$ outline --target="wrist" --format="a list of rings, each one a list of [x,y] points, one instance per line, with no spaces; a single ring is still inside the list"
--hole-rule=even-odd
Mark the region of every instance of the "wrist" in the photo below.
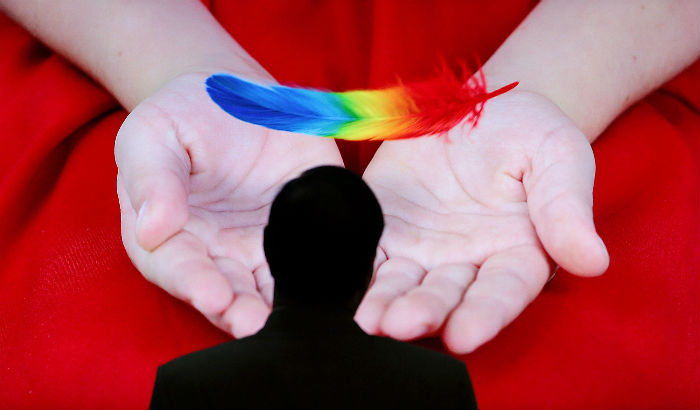
[[[264,69],[237,44],[199,0],[159,1],[134,1],[128,2],[117,0],[91,1],[57,0],[48,2],[40,0],[6,1],[0,0],[0,5],[4,11],[49,46],[79,66],[109,90],[125,108],[130,110],[173,78],[187,72],[204,71],[229,71],[258,80],[270,78]]]
[[[185,74],[196,73],[207,75],[219,72],[231,73],[260,83],[270,83],[275,81],[271,75],[251,57],[239,48],[239,50],[208,50],[184,54],[174,53],[153,63],[150,67],[144,67],[138,62],[142,59],[134,59],[133,64],[129,62],[129,67],[118,72],[119,77],[104,82],[111,83],[112,87],[108,86],[126,109],[131,110],[142,101],[153,94],[170,81]],[[129,78],[128,73],[133,73],[133,77]]]
[[[194,17],[192,11],[176,13],[175,18],[178,23],[184,14],[190,16],[186,26],[179,28],[163,26],[151,31],[143,31],[138,34],[151,36],[148,42],[134,36],[118,36],[115,41],[125,41],[133,46],[119,49],[111,48],[112,52],[102,65],[106,69],[101,73],[97,73],[96,77],[114,94],[124,107],[130,110],[171,80],[187,73],[202,73],[229,72],[255,81],[266,82],[274,81],[271,75],[235,41],[201,5],[196,4]],[[172,36],[174,32],[178,33],[178,39],[173,41]]]
[[[586,135],[590,143],[599,135],[609,120],[602,117],[600,113],[617,114],[616,101],[616,96],[611,94],[618,89],[590,89],[582,84],[571,80],[567,74],[575,68],[558,65],[556,61],[542,61],[541,65],[519,64],[516,55],[512,56],[498,53],[483,66],[489,92],[503,86],[516,81],[520,83],[514,91],[533,93],[545,98],[555,105]],[[579,67],[577,74],[581,76],[586,67]]]

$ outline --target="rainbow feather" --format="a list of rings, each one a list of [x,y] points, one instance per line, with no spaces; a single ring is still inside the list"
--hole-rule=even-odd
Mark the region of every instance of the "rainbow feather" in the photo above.
[[[275,85],[264,86],[224,73],[211,75],[206,81],[207,92],[213,101],[229,114],[241,120],[273,129],[312,135],[357,141],[364,140],[391,140],[444,134],[465,119],[475,127],[486,100],[515,88],[516,82],[488,94],[486,90],[486,82],[481,69],[479,78],[473,77],[459,81],[451,70],[444,69],[442,75],[430,80],[411,84],[402,84],[391,88],[375,90],[359,90],[343,92],[328,92],[319,90]]]

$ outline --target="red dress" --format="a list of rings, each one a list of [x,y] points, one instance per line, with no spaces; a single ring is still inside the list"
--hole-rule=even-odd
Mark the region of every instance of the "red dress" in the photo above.
[[[148,405],[157,366],[174,357],[228,340],[193,309],[143,279],[130,262],[121,243],[113,151],[114,137],[126,114],[101,87],[0,14],[0,142],[0,408],[142,408]],[[481,408],[699,408],[699,212],[700,65],[696,64],[621,115],[593,145],[598,169],[594,197],[595,221],[612,259],[607,274],[587,280],[561,272],[515,322],[474,353],[465,356]],[[397,75],[409,81],[433,74],[439,55],[450,61],[478,56],[484,62],[534,6],[534,1],[489,2],[367,1],[326,2],[290,0],[262,4],[257,0],[210,3],[212,12],[248,52],[281,81],[340,90],[392,84]],[[377,145],[340,142],[346,164],[357,171],[364,169]],[[441,350],[437,339],[417,342]]]

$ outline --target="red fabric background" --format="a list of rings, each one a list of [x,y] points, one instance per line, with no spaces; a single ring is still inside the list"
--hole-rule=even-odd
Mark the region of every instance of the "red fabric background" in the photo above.
[[[0,237],[0,408],[144,408],[148,403],[157,365],[176,357],[229,339],[190,308],[144,280],[132,266],[121,245],[112,148],[115,134],[126,115],[103,89],[0,14]],[[600,278],[583,279],[561,272],[513,324],[476,352],[465,357],[481,408],[700,408],[699,373],[699,207],[700,65],[696,64],[623,114],[594,145],[598,169],[594,195],[596,223],[612,257],[609,271]],[[408,80],[432,74],[439,55],[452,62],[478,55],[484,62],[534,5],[532,1],[489,2],[365,1],[329,2],[292,0],[264,3],[253,1],[213,3],[212,11],[241,44],[281,81],[340,90],[386,85],[398,77]],[[346,163],[359,172],[369,161],[376,145],[342,143]],[[425,340],[418,343],[441,350],[438,340]]]

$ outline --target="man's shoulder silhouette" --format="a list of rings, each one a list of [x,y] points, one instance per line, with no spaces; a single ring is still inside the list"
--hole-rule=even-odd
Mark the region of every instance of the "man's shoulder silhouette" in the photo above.
[[[314,331],[295,332],[283,325],[278,327],[280,321],[286,321],[293,312],[273,312],[267,324],[258,334],[186,355],[160,367],[154,393],[165,401],[151,405],[162,408],[420,408],[428,409],[453,408],[477,408],[466,367],[461,361],[439,352],[384,337],[367,335],[350,318],[331,324],[312,320],[307,325],[319,325]]]

